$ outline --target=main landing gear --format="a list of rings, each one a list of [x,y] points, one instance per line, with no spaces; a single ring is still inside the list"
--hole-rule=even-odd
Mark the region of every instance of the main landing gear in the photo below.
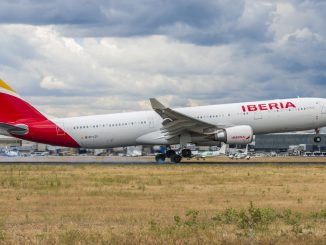
[[[169,158],[170,158],[176,155],[176,152],[173,150],[167,150],[166,153],[166,157]]]
[[[180,163],[182,159],[182,157],[176,153],[176,152],[172,150],[169,150],[165,153],[161,153],[156,155],[155,158],[156,162],[159,163],[164,163],[166,159],[166,158],[170,158],[171,162],[174,163]]]
[[[191,150],[189,149],[183,149],[181,152],[182,157],[189,158],[193,157],[192,156]]]
[[[170,149],[165,152],[166,153],[161,153],[156,155],[155,159],[157,163],[164,163],[166,159],[166,158],[170,158],[171,162],[174,163],[180,163],[182,159],[182,157],[187,158],[191,158],[192,156],[191,150],[189,149],[183,149],[181,150],[181,154],[177,154],[177,152],[173,150]]]
[[[319,134],[320,134],[320,129],[316,128],[318,129],[315,129],[316,135],[314,138],[314,142],[317,143],[321,143],[322,140]]]
[[[175,154],[176,155],[171,156],[171,158],[170,158],[172,163],[180,163],[182,159],[183,158],[179,155]]]
[[[159,163],[164,163],[166,159],[166,154],[162,153],[158,154],[155,156],[155,158],[156,162]]]

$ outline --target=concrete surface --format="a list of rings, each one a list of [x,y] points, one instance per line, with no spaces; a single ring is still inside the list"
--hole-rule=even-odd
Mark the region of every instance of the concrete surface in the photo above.
[[[34,164],[101,164],[156,164],[154,156],[150,157],[121,157],[103,156],[99,157],[91,156],[39,156],[35,157],[0,157],[0,164],[12,163],[15,164],[27,164],[25,163]],[[202,158],[183,159],[181,163],[184,164],[249,164],[270,163],[299,164],[307,164],[311,163],[318,164],[326,164],[326,157],[262,157],[252,158],[248,160],[244,159],[231,159],[227,157],[211,157],[213,158],[200,159]],[[168,158],[166,163],[170,163]]]

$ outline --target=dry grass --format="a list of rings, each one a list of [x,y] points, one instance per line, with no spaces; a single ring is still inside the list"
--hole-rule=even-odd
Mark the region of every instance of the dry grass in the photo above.
[[[263,165],[170,165],[148,166],[80,165],[75,166],[25,165],[0,165],[0,243],[11,244],[186,244],[250,244],[254,243],[289,244],[319,244],[325,240],[326,232],[326,166],[318,165]],[[254,206],[250,208],[251,201]]]

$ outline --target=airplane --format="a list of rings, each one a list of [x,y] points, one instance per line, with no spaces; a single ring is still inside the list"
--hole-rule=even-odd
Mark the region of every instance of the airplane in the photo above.
[[[195,157],[200,158],[206,159],[207,158],[220,156],[224,155],[223,156],[227,155],[227,151],[229,146],[226,144],[222,142],[221,144],[221,148],[218,150],[214,151],[210,151],[198,152],[195,156]]]
[[[127,154],[127,156],[136,157],[138,157],[142,156],[142,152],[138,150],[136,150],[132,151],[132,152]]]
[[[141,150],[140,149],[136,149],[137,148],[133,149],[128,149],[127,152],[126,156],[131,157],[139,157],[143,155]]]
[[[15,157],[19,156],[19,155],[18,151],[11,150],[7,148],[6,149],[4,152],[4,155],[8,157]]]
[[[248,153],[249,146],[247,143],[246,148],[244,152],[237,152],[234,154],[229,155],[229,158],[232,159],[245,159],[250,160],[251,157],[250,156]]]
[[[221,142],[228,144],[248,144],[252,142],[254,135],[315,129],[314,142],[321,143],[320,128],[326,126],[326,99],[316,98],[305,98],[285,99],[204,106],[173,109],[165,106],[155,98],[151,98],[150,102],[153,110],[102,115],[62,118],[52,118],[42,113],[22,98],[8,85],[0,79],[0,101],[1,105],[0,116],[0,134],[40,143],[65,147],[98,149],[127,146],[144,145],[161,145],[168,146],[166,151],[155,156],[156,161],[161,162],[170,157],[172,163],[179,163],[183,157],[191,157],[191,150],[186,148],[188,143],[199,144]],[[168,147],[176,144],[180,144],[180,150],[175,151]]]

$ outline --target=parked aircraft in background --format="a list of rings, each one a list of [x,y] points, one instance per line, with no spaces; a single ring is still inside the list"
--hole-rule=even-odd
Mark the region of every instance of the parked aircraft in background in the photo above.
[[[227,104],[206,106],[172,109],[163,105],[155,98],[150,99],[153,111],[145,111],[91,116],[64,118],[49,118],[20,97],[13,89],[0,79],[0,101],[1,105],[0,116],[0,134],[16,137],[22,139],[46,144],[69,147],[101,149],[122,146],[145,145],[164,145],[168,146],[176,144],[182,145],[180,151],[169,150],[156,156],[156,161],[164,161],[167,156],[173,162],[180,162],[182,157],[191,157],[191,150],[184,147],[189,143],[200,144],[210,143],[218,141],[230,144],[248,144],[252,142],[254,134],[262,134],[316,129],[315,142],[320,142],[319,128],[326,126],[326,100],[319,98],[302,98]]]
[[[19,156],[19,155],[18,151],[6,148],[4,152],[4,155],[8,157],[15,157]]]
[[[249,145],[247,143],[246,148],[244,152],[238,151],[236,153],[232,154],[229,155],[229,158],[232,159],[245,159],[249,160],[251,158],[249,154],[248,153],[248,149]]]
[[[134,157],[139,157],[143,155],[141,150],[140,150],[134,149],[136,150],[132,150],[132,151],[127,153],[127,156]]]
[[[224,156],[227,155],[227,151],[229,146],[227,144],[223,143],[222,142],[221,148],[219,150],[215,151],[209,151],[199,152],[195,155],[193,156],[199,158],[205,158],[203,159],[207,158],[219,156],[224,155]]]

